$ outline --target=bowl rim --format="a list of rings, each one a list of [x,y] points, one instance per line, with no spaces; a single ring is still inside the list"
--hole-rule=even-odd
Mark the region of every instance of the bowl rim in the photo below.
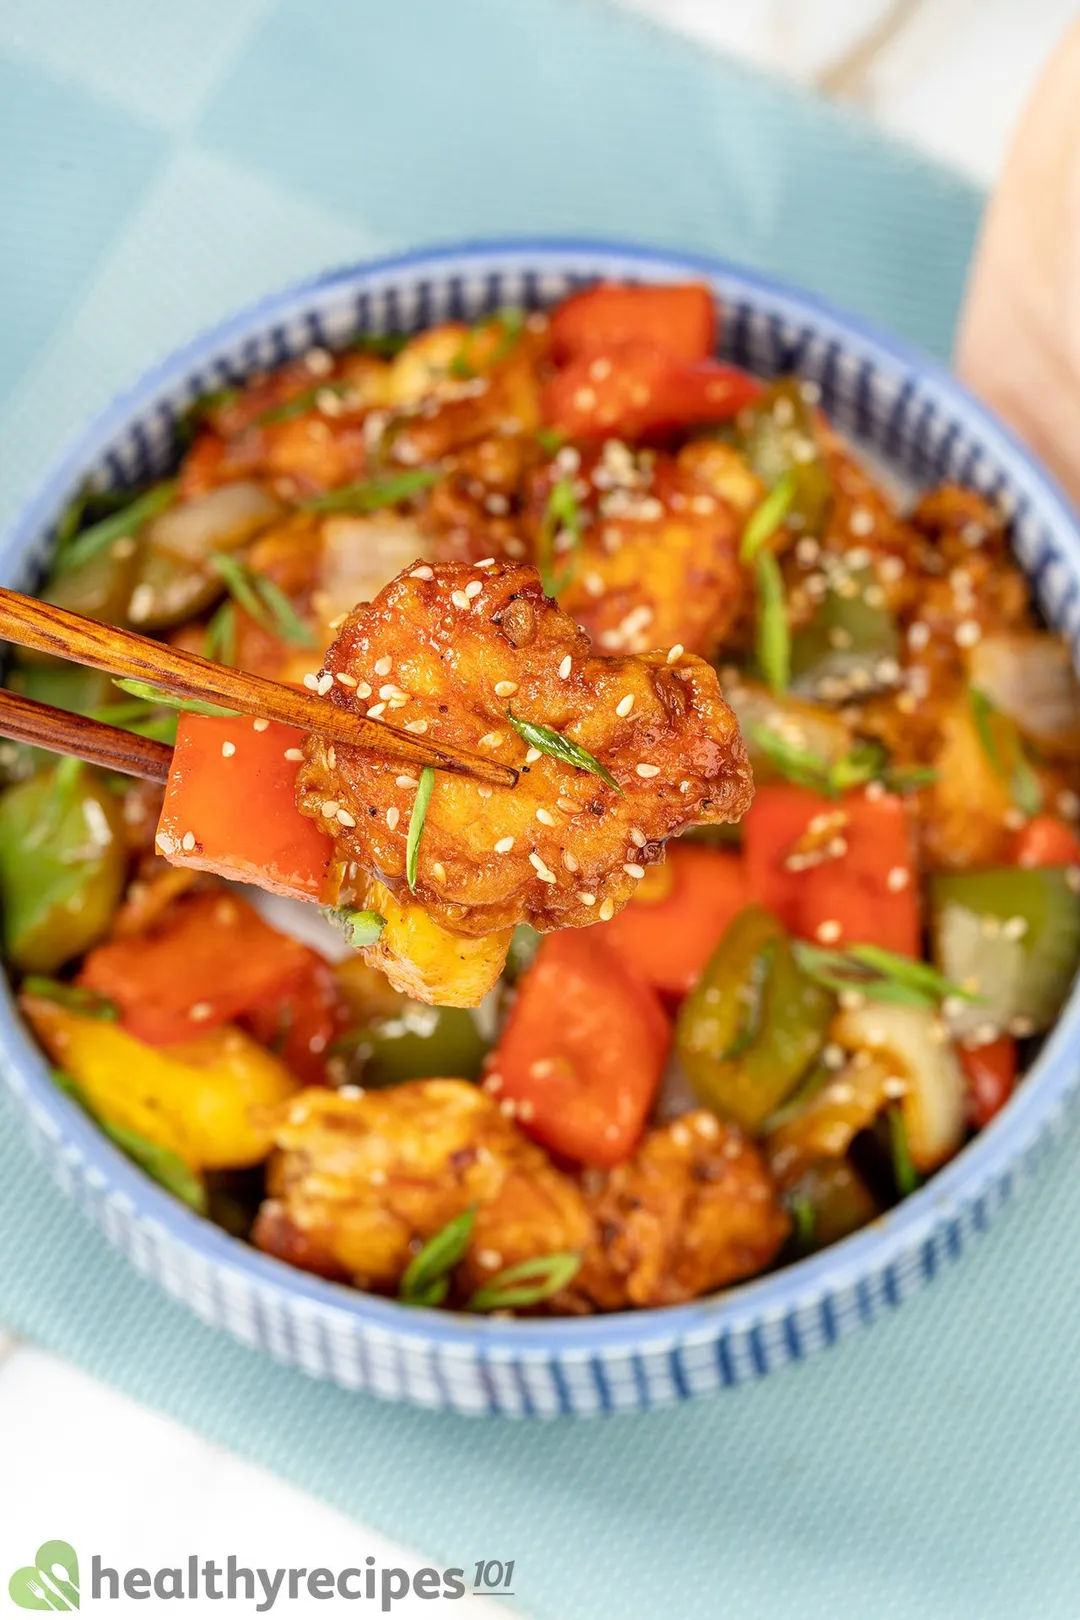
[[[109,1194],[120,1197],[135,1219],[226,1271],[239,1272],[264,1295],[283,1292],[321,1314],[331,1313],[388,1340],[437,1346],[444,1354],[512,1361],[533,1356],[589,1360],[599,1351],[659,1352],[789,1320],[822,1299],[859,1285],[904,1258],[998,1187],[1008,1196],[1013,1174],[1042,1142],[1080,1083],[1080,1066],[1070,1059],[1080,1043],[1080,981],[1075,985],[1057,1023],[1005,1109],[926,1184],[872,1224],[818,1254],[687,1304],[576,1318],[529,1318],[503,1321],[414,1307],[327,1281],[267,1256],[186,1208],[119,1152],[72,1100],[59,1091],[20,1017],[5,975],[0,1006],[0,1066],[17,1098],[27,1102],[38,1126],[84,1162]],[[1026,446],[939,361],[813,292],[723,258],[601,237],[555,236],[485,238],[426,246],[321,272],[258,299],[218,321],[157,361],[68,440],[0,540],[0,574],[16,570],[76,481],[124,427],[166,387],[218,356],[228,345],[301,311],[322,293],[408,273],[450,274],[483,268],[568,270],[576,257],[586,274],[651,273],[658,281],[696,273],[737,294],[765,296],[783,319],[812,324],[816,334],[847,349],[854,338],[862,355],[891,376],[912,377],[964,418],[980,444],[1022,474],[1074,579],[1080,580],[1080,523],[1063,492]]]

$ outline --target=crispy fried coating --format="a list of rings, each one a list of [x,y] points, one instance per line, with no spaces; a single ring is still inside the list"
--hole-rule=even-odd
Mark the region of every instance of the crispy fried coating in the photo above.
[[[746,581],[736,557],[741,521],[732,505],[665,453],[632,450],[614,438],[594,452],[566,447],[532,479],[528,524],[538,567],[555,582],[559,604],[584,627],[602,653],[637,652],[678,644],[704,657],[713,656],[742,608]],[[578,526],[552,521],[552,491],[561,482],[573,492]]]
[[[542,931],[586,924],[611,915],[629,899],[646,865],[662,859],[664,841],[693,824],[737,820],[750,802],[751,780],[742,739],[711,667],[692,655],[594,658],[587,637],[544,593],[536,572],[529,565],[475,565],[418,565],[352,614],[325,658],[324,673],[334,679],[327,700],[384,718],[389,724],[514,765],[521,773],[516,788],[494,788],[449,774],[437,775],[420,840],[415,898],[438,922],[460,933],[481,936],[528,921]],[[407,899],[406,840],[417,791],[416,779],[361,750],[311,738],[298,777],[298,807],[335,837],[337,859],[380,881],[399,899]],[[548,728],[592,754],[616,779],[615,789],[589,770],[532,747],[515,729],[510,716]]]
[[[544,1304],[545,1311],[578,1313],[681,1302],[751,1275],[772,1261],[789,1227],[761,1153],[742,1134],[703,1109],[649,1132],[635,1157],[611,1173],[601,1191],[589,1195],[507,1119],[487,1092],[461,1079],[411,1081],[377,1092],[307,1090],[279,1113],[265,1201],[252,1235],[257,1246],[294,1264],[375,1292],[394,1293],[413,1254],[449,1222],[472,1206],[476,1212],[467,1253],[454,1274],[450,1303],[462,1303],[497,1270],[565,1250],[584,1255],[581,1269],[567,1289]]]
[[[279,1257],[376,1292],[394,1292],[416,1250],[455,1217],[474,1205],[478,1213],[457,1290],[465,1296],[501,1267],[561,1250],[582,1250],[592,1235],[592,1223],[581,1190],[507,1120],[487,1093],[461,1079],[436,1079],[403,1083],[383,1091],[337,1093],[313,1087],[292,1102],[279,1118],[268,1182],[270,1194],[253,1231],[254,1243]]]
[[[759,1149],[737,1128],[701,1108],[648,1133],[634,1157],[611,1172],[603,1190],[590,1201],[598,1233],[573,1284],[574,1292],[602,1310],[677,1304],[750,1276],[770,1264],[788,1233],[789,1223]]]

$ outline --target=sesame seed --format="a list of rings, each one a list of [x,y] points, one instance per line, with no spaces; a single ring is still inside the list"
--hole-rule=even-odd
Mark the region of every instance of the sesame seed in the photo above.
[[[504,740],[501,734],[493,732],[489,732],[480,738],[477,746],[496,747],[501,746]]]
[[[581,387],[575,391],[572,402],[576,408],[585,411],[593,410],[597,403],[597,396],[593,389],[586,387]]]
[[[584,891],[579,891],[577,897],[581,903],[588,907],[595,905],[596,898],[594,894]]]
[[[558,668],[558,674],[561,679],[567,679],[570,674],[572,666],[572,661],[571,657],[568,653],[562,660]]]
[[[968,619],[961,622],[957,627],[954,635],[954,639],[957,645],[964,648],[970,648],[977,644],[982,635],[982,629],[976,620]]]
[[[335,818],[339,807],[338,802],[334,800],[329,799],[322,802],[321,807],[321,812],[323,816],[331,819]]]
[[[368,699],[372,694],[372,688],[368,682],[360,682],[356,688],[357,696],[362,699]]]
[[[857,536],[865,536],[870,534],[875,526],[874,514],[870,509],[864,506],[855,506],[849,516],[848,527],[851,533]]]
[[[422,734],[427,731],[429,722],[425,719],[416,719],[405,723],[404,729],[415,734]]]
[[[634,705],[634,694],[627,694],[617,703],[615,712],[620,717],[625,717],[629,715]]]
[[[1009,1022],[1009,1033],[1017,1039],[1023,1039],[1031,1036],[1035,1031],[1035,1021],[1029,1017],[1018,1015]]]
[[[196,840],[193,832],[189,831],[184,833],[181,842],[182,850],[190,852],[195,848]]]
[[[499,1251],[488,1248],[477,1251],[476,1258],[477,1264],[484,1269],[497,1270],[501,1268],[503,1263],[503,1256]]]
[[[898,1076],[889,1076],[882,1082],[882,1093],[888,1100],[902,1100],[908,1093],[908,1083]]]
[[[436,861],[431,864],[430,871],[430,875],[436,882],[443,883],[446,881],[447,874],[443,863]]]
[[[1009,941],[1018,941],[1024,937],[1028,931],[1028,920],[1019,914],[1006,920],[1002,926],[1001,933],[1002,938]]]
[[[356,823],[355,818],[345,808],[339,808],[336,814],[336,818],[341,825],[348,827],[355,827]]]
[[[301,749],[296,747],[284,750],[284,757],[288,760],[294,762],[301,762],[303,759],[303,753]]]
[[[495,566],[495,557],[487,557],[477,562],[475,566],[482,568],[490,568]]]
[[[493,790],[490,785],[482,784],[477,785],[477,794],[483,799],[488,799],[492,796]]]
[[[358,684],[356,677],[343,672],[339,672],[334,676],[338,683],[347,688],[355,689]]]
[[[494,851],[501,854],[510,852],[514,846],[514,838],[511,836],[507,836],[498,840],[494,846]]]
[[[637,863],[626,862],[623,866],[624,872],[633,879],[639,880],[645,877],[645,869]]]
[[[667,663],[672,664],[677,663],[684,653],[684,648],[682,644],[676,643],[669,650],[667,656]]]
[[[838,920],[828,919],[818,925],[815,931],[816,938],[823,944],[831,944],[839,940],[842,934],[842,926]]]
[[[230,741],[224,741],[221,746],[221,752],[223,757],[228,758],[232,757],[236,751],[236,747],[234,743]]]
[[[546,826],[556,826],[556,821],[554,817],[545,807],[538,807],[535,813],[536,819]]]
[[[316,691],[319,683],[319,677],[309,672],[303,676],[303,685],[309,690]]]
[[[542,752],[534,747],[529,747],[525,757],[526,763],[530,764],[534,763],[542,757]]]
[[[530,1064],[529,1069],[531,1077],[538,1079],[545,1078],[555,1071],[555,1062],[550,1059],[538,1059]]]
[[[194,1021],[205,1021],[213,1015],[213,1004],[208,1001],[200,1001],[190,1006],[188,1017]]]
[[[639,777],[647,779],[653,778],[659,774],[660,768],[656,764],[640,763],[636,767],[636,773]]]
[[[973,1032],[973,1037],[975,1045],[988,1045],[997,1040],[1000,1033],[999,1026],[989,1020],[978,1025]]]
[[[496,683],[494,689],[495,695],[499,697],[508,697],[514,695],[518,689],[518,683],[511,680],[503,680]]]
[[[575,855],[569,850],[564,850],[562,854],[562,863],[567,870],[572,873],[577,872],[579,868],[579,863]]]
[[[644,848],[648,842],[647,836],[643,830],[636,826],[632,826],[629,830],[629,836],[633,844],[639,848]]]
[[[469,599],[473,599],[479,595],[483,589],[483,585],[481,581],[477,580],[472,580],[466,585],[464,595]]]
[[[888,873],[886,880],[887,887],[891,892],[899,893],[909,885],[911,876],[910,871],[902,866],[894,866]]]
[[[366,710],[366,716],[377,718],[383,715],[387,706],[385,702],[380,702],[373,705]]]
[[[397,776],[395,780],[398,787],[405,789],[416,789],[419,785],[418,779],[406,774]]]
[[[470,599],[463,590],[455,590],[451,596],[451,601],[454,606],[461,610],[467,610],[471,607]]]
[[[392,831],[397,828],[400,818],[400,812],[397,806],[391,806],[387,809],[385,818],[388,828]]]
[[[433,569],[427,565],[423,565],[411,571],[410,577],[422,580],[431,580],[433,577]]]
[[[331,674],[327,673],[319,677],[315,689],[318,695],[323,696],[332,688],[334,678]],[[256,730],[258,726],[256,722]]]
[[[553,884],[557,881],[556,874],[548,868],[536,851],[530,853],[529,859],[541,881]]]
[[[832,1069],[842,1068],[846,1060],[846,1055],[844,1050],[838,1043],[832,1042],[823,1047],[822,1060],[826,1066]]]
[[[600,904],[598,915],[600,919],[605,921],[609,920],[613,917],[615,909],[613,899],[607,898]]]
[[[389,674],[392,668],[392,659],[388,656],[383,656],[375,663],[374,672],[377,676],[383,677]]]

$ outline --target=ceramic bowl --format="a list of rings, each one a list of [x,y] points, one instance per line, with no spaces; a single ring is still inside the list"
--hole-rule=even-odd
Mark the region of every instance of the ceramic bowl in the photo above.
[[[569,1320],[488,1320],[408,1308],[322,1281],[251,1249],[181,1206],[120,1155],[55,1084],[8,996],[0,1008],[0,1065],[32,1138],[61,1186],[137,1268],[200,1316],[277,1359],[354,1390],[469,1414],[578,1415],[647,1409],[703,1395],[775,1372],[888,1313],[962,1254],[1043,1156],[1080,1081],[1076,1054],[1080,1005],[1075,992],[1036,1062],[1004,1111],[927,1185],[875,1224],[814,1257],[716,1296],[677,1307]],[[617,244],[543,240],[493,242],[426,251],[334,272],[258,303],[181,349],[110,406],[62,457],[0,547],[0,579],[24,587],[39,576],[62,505],[89,473],[115,484],[141,480],[168,467],[175,420],[194,397],[319,344],[337,345],[358,331],[408,330],[509,305],[541,306],[596,277],[636,280],[702,278],[714,287],[723,309],[722,354],[764,375],[792,370],[820,385],[823,406],[840,431],[908,484],[956,479],[1007,502],[1014,516],[1015,548],[1049,623],[1080,642],[1080,536],[1073,513],[1053,483],[1005,428],[939,365],[809,295],[725,263]]]

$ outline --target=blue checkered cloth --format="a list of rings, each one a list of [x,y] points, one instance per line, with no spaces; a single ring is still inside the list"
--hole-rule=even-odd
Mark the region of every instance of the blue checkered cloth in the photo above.
[[[587,0],[97,0],[0,0],[0,513],[8,516],[67,434],[149,361],[231,307],[320,267],[424,241],[516,232],[609,235],[726,254],[810,285],[941,355],[947,352],[979,208],[970,189],[844,116]],[[514,1557],[518,1605],[544,1620],[712,1620],[939,1620],[1075,1620],[1080,1567],[1074,1496],[1080,1413],[1070,1355],[1080,1336],[1080,1299],[1069,1260],[1080,1230],[1080,1197],[1065,1144],[1020,1206],[951,1273],[886,1323],[797,1369],[706,1403],[627,1419],[525,1426],[426,1414],[315,1385],[208,1330],[133,1274],[46,1181],[0,1102],[0,1318],[114,1384],[421,1550],[436,1564]]]

